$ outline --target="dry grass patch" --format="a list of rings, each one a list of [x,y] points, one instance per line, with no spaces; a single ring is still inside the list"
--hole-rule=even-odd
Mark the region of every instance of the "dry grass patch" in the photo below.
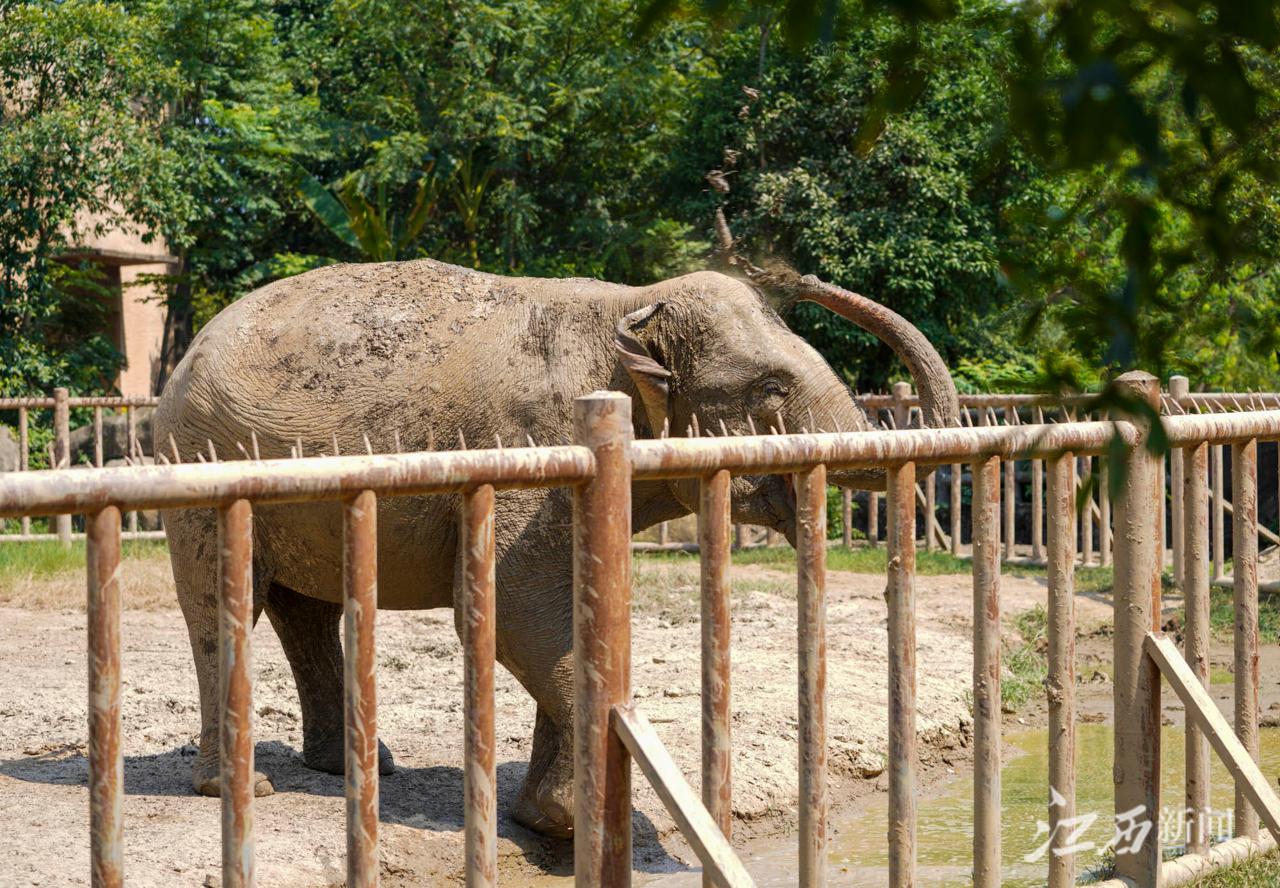
[[[85,547],[81,541],[65,549],[56,542],[0,543],[0,605],[31,610],[84,611],[86,606]],[[134,610],[160,610],[176,608],[177,604],[167,548],[163,542],[139,541],[124,543],[121,562],[121,590],[123,607]]]

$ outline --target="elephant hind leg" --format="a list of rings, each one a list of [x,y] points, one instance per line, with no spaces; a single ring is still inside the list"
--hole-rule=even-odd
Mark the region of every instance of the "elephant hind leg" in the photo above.
[[[208,796],[220,796],[219,713],[219,684],[217,557],[218,548],[216,517],[213,510],[192,510],[165,513],[165,523],[177,595],[188,629],[200,697],[201,727],[197,754],[192,770],[192,785],[195,792]],[[255,776],[255,796],[272,794],[273,788],[267,776],[258,771]],[[261,610],[260,596],[255,594],[254,622]]]
[[[340,641],[341,605],[303,595],[274,582],[266,593],[266,610],[291,667],[299,697],[303,724],[303,761],[310,768],[333,774],[344,774],[343,654]],[[388,748],[379,740],[379,772],[385,775],[394,772],[394,759]]]

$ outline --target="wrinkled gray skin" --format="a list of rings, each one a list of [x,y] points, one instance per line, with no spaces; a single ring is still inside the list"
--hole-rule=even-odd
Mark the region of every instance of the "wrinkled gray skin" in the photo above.
[[[461,431],[470,447],[492,446],[496,435],[509,445],[568,441],[574,397],[605,388],[633,395],[636,438],[654,437],[664,414],[681,434],[695,415],[703,430],[747,434],[749,414],[762,433],[782,417],[787,429],[866,430],[869,422],[844,385],[814,350],[789,330],[755,290],[734,278],[706,271],[638,289],[594,281],[503,278],[426,260],[401,263],[331,266],[266,286],[227,308],[202,330],[166,387],[155,417],[157,442],[173,437],[186,461],[213,442],[221,459],[235,458],[255,430],[263,458],[285,458],[299,436],[307,456],[332,452],[335,434],[342,453],[364,452],[363,434],[378,452],[391,452],[396,429],[404,450],[454,449]],[[514,814],[521,823],[554,836],[572,832],[571,500],[566,490],[519,490],[497,494],[497,657],[538,702],[530,768]],[[254,618],[265,609],[289,659],[300,696],[306,764],[336,774],[343,770],[340,506],[329,503],[254,508]],[[379,607],[398,609],[453,607],[459,591],[457,497],[381,498],[378,517]],[[164,516],[178,594],[190,635],[200,691],[202,727],[192,783],[201,794],[218,794],[216,523],[212,510],[192,510]],[[771,527],[794,539],[794,497],[782,479],[734,478],[733,521]],[[652,482],[634,486],[633,525],[638,530],[696,509],[695,484]],[[869,473],[832,478],[850,485],[883,487],[883,478]],[[258,775],[258,794],[272,791],[267,777]],[[392,768],[391,754],[380,748],[384,773]]]

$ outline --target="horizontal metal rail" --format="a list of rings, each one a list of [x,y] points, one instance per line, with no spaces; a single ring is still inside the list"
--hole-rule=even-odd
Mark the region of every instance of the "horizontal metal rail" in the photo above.
[[[106,408],[155,407],[159,402],[159,396],[133,396],[129,397],[111,396],[97,396],[77,397],[73,396],[66,399],[69,408],[86,408],[91,407]],[[0,398],[0,411],[21,409],[50,409],[56,406],[56,397],[21,397],[19,398]]]
[[[242,498],[260,504],[338,499],[368,490],[391,496],[458,493],[482,482],[500,488],[564,486],[581,483],[594,475],[594,460],[589,449],[568,445],[550,447],[267,460],[118,468],[89,472],[46,471],[0,474],[0,518],[99,511],[108,504],[142,510],[224,506]]]

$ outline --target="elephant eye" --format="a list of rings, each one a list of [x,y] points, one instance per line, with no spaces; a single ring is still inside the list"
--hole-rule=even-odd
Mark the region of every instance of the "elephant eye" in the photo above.
[[[775,379],[766,379],[761,385],[760,390],[763,395],[767,397],[785,397],[787,393],[786,389],[781,382]]]

